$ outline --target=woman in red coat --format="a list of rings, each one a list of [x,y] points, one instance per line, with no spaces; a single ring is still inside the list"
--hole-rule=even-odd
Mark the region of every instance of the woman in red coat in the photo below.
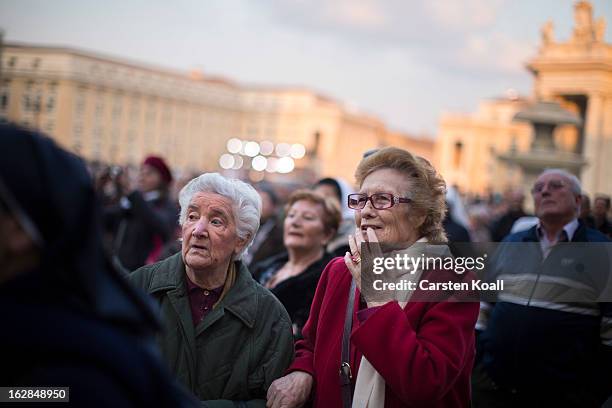
[[[355,174],[360,192],[349,196],[349,206],[355,210],[356,232],[349,239],[351,254],[332,260],[321,276],[308,320],[303,331],[304,339],[297,343],[295,360],[287,375],[273,382],[268,391],[268,407],[298,407],[310,402],[316,407],[407,407],[470,407],[470,378],[474,357],[474,328],[479,308],[477,302],[429,301],[414,301],[419,290],[413,292],[412,301],[404,302],[389,299],[385,302],[361,294],[360,244],[379,242],[410,252],[416,242],[446,243],[442,225],[445,211],[445,183],[427,161],[398,148],[385,148],[362,160]],[[353,279],[356,285],[349,353],[352,402],[343,396],[340,374],[342,343],[349,292]],[[449,277],[421,270],[415,276],[421,280],[447,279]],[[464,278],[453,273],[455,280]]]

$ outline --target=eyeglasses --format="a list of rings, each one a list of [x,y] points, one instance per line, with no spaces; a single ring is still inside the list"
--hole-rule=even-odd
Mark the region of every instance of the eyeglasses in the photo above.
[[[547,183],[538,183],[533,186],[532,190],[532,194],[541,194],[544,189],[547,185],[550,191],[556,191],[560,190],[567,185],[563,181],[559,180],[552,180]]]
[[[365,194],[356,193],[348,195],[348,207],[355,210],[359,210],[364,208],[368,200],[370,201],[373,208],[380,210],[390,208],[399,203],[410,203],[412,200],[408,198],[401,197],[397,197],[389,193],[376,193],[369,196]]]

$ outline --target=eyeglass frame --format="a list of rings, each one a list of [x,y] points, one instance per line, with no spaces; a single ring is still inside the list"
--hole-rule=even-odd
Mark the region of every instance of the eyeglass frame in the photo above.
[[[562,189],[568,185],[567,183],[562,180],[554,180],[554,179],[544,183],[538,183],[534,184],[531,190],[532,195],[538,194],[542,193],[546,186],[551,191],[558,191]]]
[[[396,204],[403,203],[409,203],[413,201],[411,198],[405,197],[400,197],[396,196],[391,193],[374,193],[369,196],[364,193],[355,193],[347,195],[347,205],[349,209],[356,210],[362,210],[366,205],[369,200],[373,209],[381,210],[391,208]],[[372,198],[376,195],[380,195],[391,196],[391,204],[387,207],[379,208],[375,206],[373,199]],[[366,198],[362,207],[358,208],[353,208],[350,204],[351,196],[358,196]]]

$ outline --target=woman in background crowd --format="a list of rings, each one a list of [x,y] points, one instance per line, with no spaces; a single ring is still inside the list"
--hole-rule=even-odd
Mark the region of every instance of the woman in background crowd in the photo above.
[[[154,156],[149,156],[144,161],[140,169],[138,181],[138,187],[122,198],[119,204],[105,209],[105,224],[108,230],[112,231],[114,238],[111,250],[115,259],[125,269],[131,271],[141,266],[155,262],[159,259],[164,245],[175,236],[176,222],[178,210],[169,197],[169,188],[173,178],[170,169],[162,158]]]
[[[272,291],[286,308],[292,320],[294,337],[300,338],[303,325],[307,321],[311,304],[318,281],[323,270],[332,257],[324,248],[335,234],[340,221],[340,212],[336,205],[333,201],[311,191],[305,190],[298,190],[289,197],[284,224],[283,240],[286,251],[260,263],[254,267],[254,275],[257,280]]]

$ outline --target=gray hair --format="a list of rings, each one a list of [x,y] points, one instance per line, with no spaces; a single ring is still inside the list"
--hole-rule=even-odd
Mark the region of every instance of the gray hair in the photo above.
[[[566,170],[558,168],[550,168],[552,169],[547,169],[538,175],[538,179],[539,178],[544,175],[554,174],[565,178],[570,181],[570,185],[572,192],[576,195],[581,195],[581,184],[579,180],[575,175],[571,173]]]
[[[237,179],[229,179],[224,177],[217,173],[205,173],[193,179],[180,190],[179,197],[180,210],[179,223],[182,227],[186,219],[188,207],[195,193],[207,192],[219,194],[231,200],[232,204],[233,214],[236,224],[236,233],[242,239],[249,237],[249,240],[241,252],[237,255],[236,259],[241,259],[253,242],[256,233],[260,225],[260,218],[262,205],[260,196],[252,186],[244,182]]]

